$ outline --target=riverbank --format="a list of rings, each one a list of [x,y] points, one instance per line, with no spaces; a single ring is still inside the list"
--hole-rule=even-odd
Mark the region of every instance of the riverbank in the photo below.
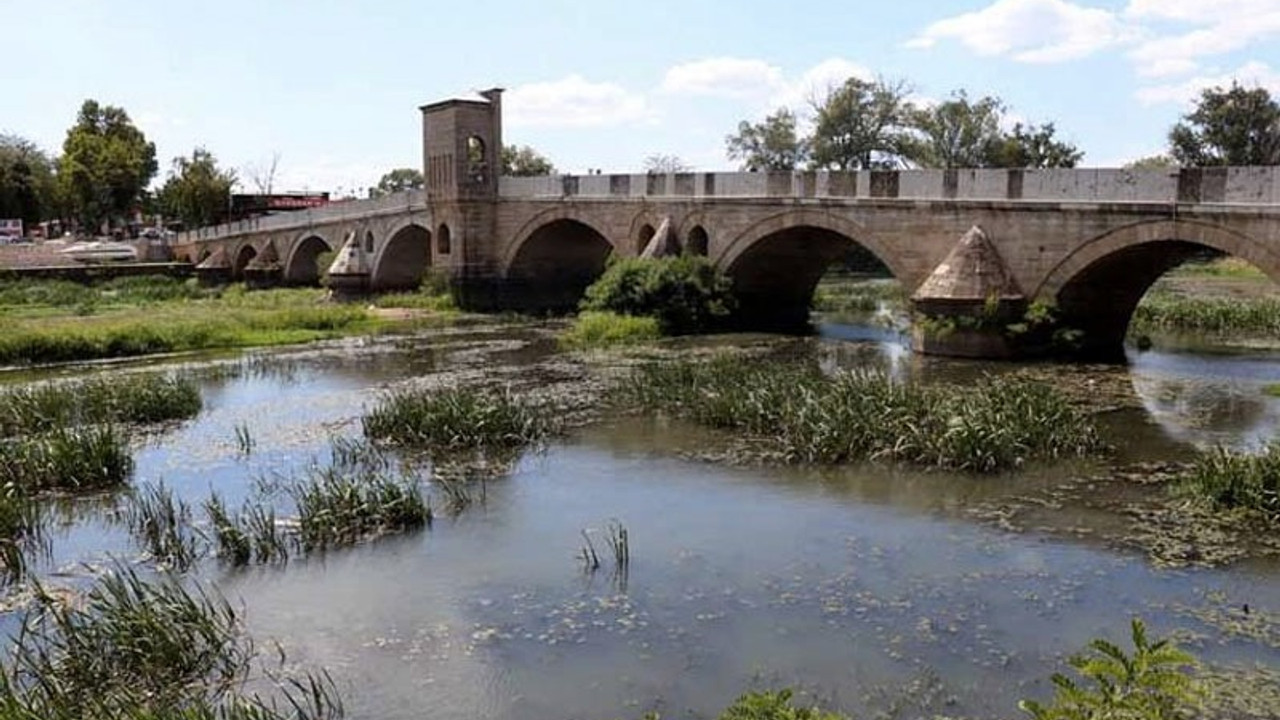
[[[405,331],[451,322],[457,315],[446,297],[415,293],[384,296],[374,305],[333,302],[322,289],[280,289],[249,291],[242,285],[205,289],[193,281],[161,277],[121,278],[92,286],[64,281],[0,280],[0,365],[22,365],[92,360],[189,351],[297,344],[346,336]]]

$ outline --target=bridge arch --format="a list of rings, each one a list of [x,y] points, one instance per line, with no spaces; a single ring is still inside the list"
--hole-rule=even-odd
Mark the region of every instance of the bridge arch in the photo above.
[[[286,284],[297,285],[317,285],[324,269],[319,266],[319,258],[324,253],[331,252],[335,249],[328,240],[321,235],[307,232],[293,243],[284,265],[284,280]]]
[[[1083,354],[1103,359],[1122,359],[1123,342],[1136,307],[1152,284],[1165,273],[1207,250],[1234,256],[1252,264],[1274,281],[1280,284],[1280,255],[1245,234],[1214,224],[1188,220],[1157,220],[1131,224],[1107,232],[1079,246],[1049,272],[1033,296],[1056,303],[1063,326],[1083,331]]]
[[[513,244],[511,256],[505,267],[505,293],[509,303],[526,310],[565,311],[575,308],[587,286],[602,274],[614,247],[598,229],[580,219],[566,216],[547,218]]]
[[[417,288],[432,263],[432,234],[429,229],[411,221],[394,230],[389,236],[377,257],[371,277],[371,287],[377,290],[403,290]]]
[[[913,280],[899,267],[897,257],[856,222],[832,213],[807,209],[797,209],[775,215],[758,222],[736,236],[716,259],[716,264],[732,281],[742,321],[753,327],[770,328],[795,328],[807,323],[814,290],[829,266],[844,256],[849,250],[861,247],[879,259],[899,281],[905,284]]]
[[[234,261],[232,267],[232,280],[242,280],[244,277],[244,272],[249,263],[257,256],[258,252],[256,248],[250,243],[246,243],[236,250],[234,257]]]

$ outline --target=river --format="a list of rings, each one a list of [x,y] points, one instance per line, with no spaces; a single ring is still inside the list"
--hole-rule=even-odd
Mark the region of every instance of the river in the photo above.
[[[665,717],[710,716],[748,688],[791,686],[857,716],[1015,716],[1018,698],[1049,696],[1048,676],[1095,636],[1125,641],[1130,617],[1141,616],[1157,634],[1174,633],[1205,661],[1217,667],[1280,666],[1280,565],[1264,558],[1211,567],[1169,567],[1117,538],[1128,520],[1097,496],[1133,494],[1128,487],[1057,497],[1053,489],[1100,472],[1099,466],[1187,460],[1196,447],[1218,442],[1252,448],[1280,434],[1280,399],[1263,395],[1262,386],[1280,377],[1280,354],[1136,351],[1125,368],[1034,367],[1030,370],[1105,386],[1117,401],[1100,419],[1115,452],[1105,463],[1076,463],[979,478],[874,466],[811,469],[744,466],[705,459],[724,439],[670,419],[607,415],[526,456],[484,484],[483,498],[455,516],[439,510],[431,529],[274,566],[234,570],[207,559],[195,571],[242,605],[260,646],[277,639],[299,665],[328,668],[356,718],[618,718],[659,710]],[[460,328],[414,339],[360,340],[200,361],[204,410],[196,419],[147,437],[137,448],[135,484],[163,481],[196,507],[215,489],[233,505],[327,455],[330,437],[359,435],[361,413],[391,384],[407,381],[538,383],[551,376],[568,386],[606,360],[582,362],[557,353],[547,327],[521,326]],[[953,380],[1028,367],[919,358],[891,332],[831,324],[815,338],[779,341],[760,338],[718,339],[720,344],[775,342],[830,367],[871,365],[904,375]],[[71,503],[41,569],[55,582],[140,552],[111,513],[111,498]],[[627,572],[586,571],[577,556],[585,528],[597,533],[614,518],[629,529],[632,560]],[[132,371],[136,364],[57,370],[57,374]],[[1256,631],[1244,632],[1229,622],[1246,602]],[[254,438],[251,453],[237,444],[237,427]]]

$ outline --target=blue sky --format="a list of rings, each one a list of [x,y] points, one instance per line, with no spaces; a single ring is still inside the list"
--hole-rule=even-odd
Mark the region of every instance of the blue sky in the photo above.
[[[1280,93],[1280,0],[967,0],[955,2],[835,0],[705,2],[697,0],[473,0],[461,3],[432,0],[225,0],[213,4],[175,0],[0,0],[6,62],[0,65],[0,132],[19,134],[56,153],[84,98],[124,107],[157,146],[164,177],[170,159],[201,144],[244,178],[279,154],[276,189],[348,190],[370,186],[387,168],[421,165],[418,105],[494,86],[507,87],[506,140],[538,148],[564,170],[635,171],[653,153],[676,154],[699,170],[729,169],[723,139],[743,118],[758,119],[780,103],[804,110],[806,96],[852,74],[906,79],[925,102],[960,88],[1005,99],[1017,119],[1055,122],[1061,135],[1086,151],[1085,165],[1108,166],[1162,150],[1166,132],[1201,87],[1238,80]]]

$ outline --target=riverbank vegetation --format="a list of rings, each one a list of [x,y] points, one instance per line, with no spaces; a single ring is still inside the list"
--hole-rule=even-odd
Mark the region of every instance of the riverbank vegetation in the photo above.
[[[781,362],[765,362],[737,356],[721,356],[706,362],[672,361],[641,366],[620,388],[619,399],[626,405],[674,414],[709,427],[744,432],[760,441],[759,456],[784,462],[832,464],[865,461],[903,462],[925,467],[989,474],[1014,468],[1028,462],[1089,455],[1104,449],[1091,418],[1048,384],[991,377],[966,386],[928,385],[896,380],[877,372],[853,371],[826,377],[813,368]]]
[[[365,438],[413,450],[436,452],[515,449],[537,443],[556,431],[555,409],[536,405],[505,390],[490,390],[471,387],[411,388],[392,391],[361,418]]]
[[[1259,453],[1247,453],[1220,447],[1202,452],[1177,488],[1178,494],[1207,502],[1217,510],[1243,509],[1257,513],[1273,525],[1280,524],[1280,441],[1275,441]]]
[[[729,280],[705,257],[690,255],[654,258],[612,258],[603,275],[587,288],[580,306],[582,312],[564,338],[566,345],[576,348],[631,344],[649,339],[656,334],[671,336],[709,333],[727,328],[735,303]]]
[[[62,383],[30,384],[0,391],[0,434],[7,436],[47,431],[71,425],[115,423],[144,424],[191,418],[199,413],[202,403],[198,387],[192,379],[155,373],[149,374],[116,375]]]
[[[300,288],[250,291],[240,284],[217,288],[201,288],[195,281],[150,276],[118,279],[95,285],[83,285],[62,281],[0,280],[0,364],[26,364],[77,361],[197,350],[301,343],[355,334],[373,333],[402,326],[361,305],[330,302],[324,290]],[[432,291],[383,296],[375,301],[379,307],[397,307],[444,312],[451,303]]]
[[[242,615],[223,598],[199,586],[188,586],[166,576],[145,579],[127,567],[117,566],[81,596],[69,596],[37,586],[35,604],[23,613],[20,630],[0,676],[0,703],[5,717],[75,720],[82,718],[177,718],[233,720],[326,720],[343,716],[342,699],[327,675],[286,676],[284,650],[278,650],[279,667],[273,667],[257,650],[253,639],[246,634]],[[273,690],[265,696],[247,691],[249,680]]]

